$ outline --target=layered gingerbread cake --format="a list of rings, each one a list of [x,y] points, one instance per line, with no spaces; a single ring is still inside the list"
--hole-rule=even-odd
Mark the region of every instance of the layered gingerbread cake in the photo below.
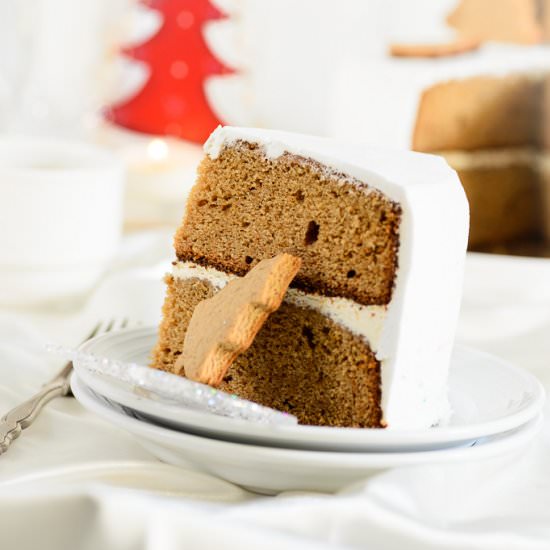
[[[176,260],[167,279],[167,293],[153,367],[186,375],[177,359],[181,355],[187,329],[197,304],[217,293],[236,277],[242,277],[260,261],[285,252],[301,259],[301,266],[278,310],[271,314],[246,352],[239,356],[226,372],[219,387],[226,392],[296,415],[302,424],[364,427],[423,428],[443,422],[448,417],[447,375],[459,305],[468,226],[468,204],[456,173],[439,157],[410,152],[381,152],[319,138],[266,130],[220,127],[209,138],[182,224],[175,237]]]

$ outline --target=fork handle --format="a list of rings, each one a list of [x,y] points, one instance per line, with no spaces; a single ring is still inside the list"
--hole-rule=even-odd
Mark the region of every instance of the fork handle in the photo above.
[[[68,377],[57,377],[28,400],[18,405],[5,414],[0,421],[0,454],[7,451],[12,442],[21,434],[21,431],[31,425],[45,404],[57,397],[67,395],[70,389]]]

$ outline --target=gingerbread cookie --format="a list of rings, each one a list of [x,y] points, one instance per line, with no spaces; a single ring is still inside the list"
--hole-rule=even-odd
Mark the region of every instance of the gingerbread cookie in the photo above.
[[[391,44],[390,49],[391,55],[395,57],[415,57],[432,58],[456,55],[468,52],[477,49],[480,45],[480,41],[475,39],[463,38],[459,38],[452,42],[435,44]]]
[[[509,42],[523,44],[533,44],[541,41],[543,37],[544,10],[545,4],[539,0],[461,0],[453,11],[447,18],[447,22],[462,36],[476,39],[482,41],[490,41]]]
[[[260,261],[246,276],[231,281],[213,297],[199,303],[194,311],[185,337],[183,351],[175,365],[175,372],[184,371],[186,377],[192,380],[216,386],[221,383],[226,372],[237,356],[249,348],[258,332],[270,314],[279,308],[289,285],[301,266],[301,260],[289,254],[283,253],[271,259]]]

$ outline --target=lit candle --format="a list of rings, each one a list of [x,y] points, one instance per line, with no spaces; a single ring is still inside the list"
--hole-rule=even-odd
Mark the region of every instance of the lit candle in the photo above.
[[[165,139],[155,138],[147,145],[147,154],[150,159],[155,162],[159,163],[164,161],[168,158],[169,154],[169,149]]]
[[[106,125],[100,139],[102,143],[107,144],[120,155],[127,168],[127,180],[125,210],[126,229],[134,229],[155,226],[165,226],[174,227],[180,223],[187,197],[195,179],[196,169],[202,157],[202,148],[198,145],[171,138],[154,137],[129,131],[112,126]]]

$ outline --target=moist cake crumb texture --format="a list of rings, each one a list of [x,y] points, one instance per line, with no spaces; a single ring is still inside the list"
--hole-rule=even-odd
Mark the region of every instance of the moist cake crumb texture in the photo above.
[[[218,389],[297,416],[300,423],[326,426],[379,427],[381,422],[380,397],[380,365],[365,342],[318,312],[283,302],[279,310],[271,315],[256,337],[251,347],[235,360]],[[172,372],[174,364],[181,352],[186,331],[194,308],[201,301],[214,295],[216,289],[207,282],[197,279],[176,280],[170,276],[165,279],[169,288],[163,310],[163,319],[160,329],[161,337],[152,355],[155,367]]]
[[[243,275],[260,260],[285,252],[299,256],[304,263],[292,285],[305,290],[354,299],[361,304],[386,304],[390,301],[397,264],[399,206],[375,189],[365,192],[365,185],[351,182],[345,176],[329,175],[318,163],[287,154],[276,160],[268,160],[257,145],[241,143],[235,148],[225,148],[217,159],[205,157],[198,171],[198,179],[189,199],[185,221],[175,237],[175,247],[178,259],[212,266],[231,273]]]

